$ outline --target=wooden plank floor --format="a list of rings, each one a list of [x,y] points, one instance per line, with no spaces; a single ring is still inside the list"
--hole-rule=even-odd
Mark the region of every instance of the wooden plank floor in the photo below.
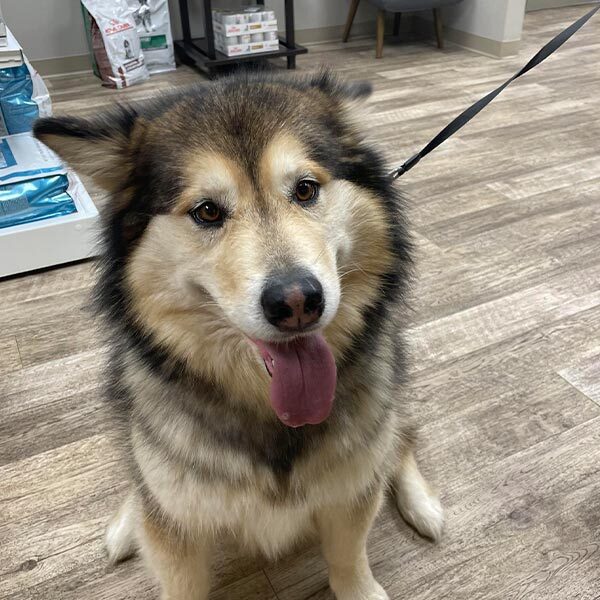
[[[413,299],[414,312],[410,337],[414,352],[411,400],[423,427],[419,455],[424,470],[439,489],[449,517],[445,539],[435,546],[417,537],[387,505],[369,539],[372,568],[393,599],[510,600],[600,600],[600,120],[600,16],[596,18],[555,56],[514,85],[474,122],[400,181],[411,198],[411,215],[419,251],[419,276]],[[94,264],[87,262],[0,281],[0,598],[18,600],[150,600],[157,592],[138,560],[107,569],[102,546],[103,526],[125,490],[123,462],[112,446],[101,398],[103,345],[88,304]],[[374,83],[372,135],[380,139],[391,163],[402,161],[422,145],[460,109],[508,77],[548,39],[586,10],[578,7],[527,14],[521,56],[498,61],[451,47],[439,53],[427,40],[386,44],[384,60],[374,61],[374,41],[320,45],[298,61],[301,71],[325,62],[352,78],[366,78]],[[324,564],[316,547],[308,546],[272,565],[256,558],[222,554],[218,560],[214,600],[322,600],[330,598]],[[198,80],[196,73],[184,68],[121,93],[102,89],[92,76],[78,75],[49,80],[56,113],[91,114],[118,98],[142,98],[157,90]]]

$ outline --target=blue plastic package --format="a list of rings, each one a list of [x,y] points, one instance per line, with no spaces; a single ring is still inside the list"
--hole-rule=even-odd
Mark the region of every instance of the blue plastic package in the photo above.
[[[0,136],[23,133],[31,130],[35,118],[51,116],[51,103],[47,88],[40,75],[27,60],[18,42],[7,27],[6,31],[7,41],[5,49],[16,56],[18,55],[22,58],[4,64],[0,70]]]
[[[76,212],[75,204],[67,192],[69,185],[67,175],[56,175],[58,176],[40,178],[9,185],[0,185],[0,228],[2,228],[64,215]]]
[[[52,151],[27,133],[0,138],[0,229],[73,213],[77,211],[75,204],[68,192],[69,180],[64,166]]]
[[[20,133],[31,130],[33,122],[39,115],[38,105],[33,98],[33,82],[27,65],[23,64],[19,66],[0,69],[0,105],[7,133],[11,134]]]

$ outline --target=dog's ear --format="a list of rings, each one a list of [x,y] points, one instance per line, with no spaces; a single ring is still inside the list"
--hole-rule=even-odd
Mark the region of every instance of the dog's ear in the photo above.
[[[310,86],[318,88],[321,91],[333,98],[338,100],[345,104],[349,104],[354,105],[363,103],[372,94],[372,85],[366,81],[349,82],[338,78],[330,70],[321,70],[312,75],[309,81]]]
[[[121,106],[100,116],[89,119],[66,117],[54,117],[39,119],[34,125],[34,136],[53,150],[70,166],[79,173],[90,177],[100,186],[110,192],[114,192],[123,188],[134,168],[135,153],[143,138],[146,123],[133,108]]]
[[[349,101],[354,102],[364,102],[372,95],[372,86],[370,82],[364,81],[357,81],[355,82],[350,82],[342,83],[341,85],[344,97]]]

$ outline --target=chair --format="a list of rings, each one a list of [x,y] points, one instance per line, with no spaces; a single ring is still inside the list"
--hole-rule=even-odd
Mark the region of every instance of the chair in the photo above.
[[[369,2],[378,8],[377,19],[376,42],[376,58],[382,58],[383,54],[383,45],[385,25],[385,11],[394,13],[394,19],[393,32],[396,37],[399,32],[400,22],[402,12],[410,12],[433,9],[434,18],[434,25],[437,41],[438,48],[443,48],[443,28],[440,9],[442,6],[456,4],[462,0],[369,0]],[[352,25],[360,0],[352,0],[345,27],[342,41],[347,43]]]

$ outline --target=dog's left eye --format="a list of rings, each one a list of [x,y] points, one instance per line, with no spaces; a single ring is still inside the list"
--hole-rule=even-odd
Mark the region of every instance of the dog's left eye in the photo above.
[[[317,199],[319,192],[319,184],[312,180],[304,179],[297,182],[294,194],[294,200],[301,204],[306,204]]]
[[[224,219],[224,215],[222,209],[212,201],[203,201],[203,202],[189,211],[189,213],[196,223],[203,225],[216,226],[222,225]]]

